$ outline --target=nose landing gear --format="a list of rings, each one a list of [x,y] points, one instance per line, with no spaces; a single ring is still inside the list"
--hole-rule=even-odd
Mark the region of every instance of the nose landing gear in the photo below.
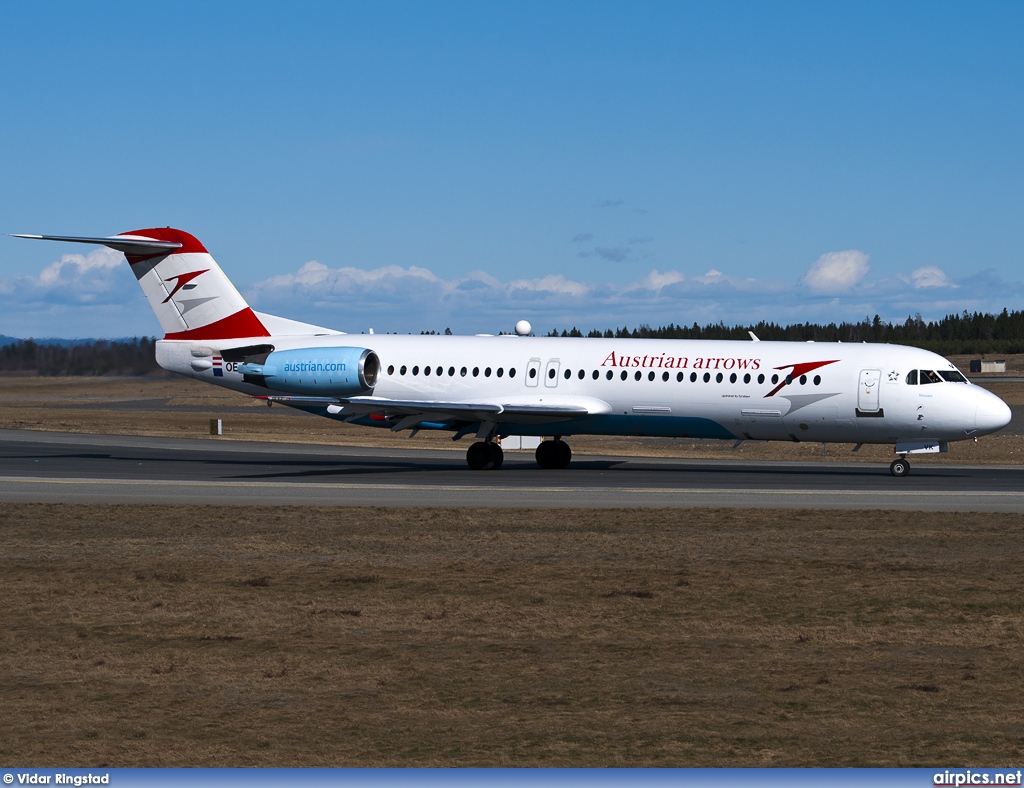
[[[479,441],[472,444],[467,451],[467,463],[472,470],[497,470],[502,466],[504,457],[500,445],[490,441]]]
[[[908,475],[910,471],[910,466],[905,456],[893,461],[890,466],[890,472],[895,477],[904,477]]]

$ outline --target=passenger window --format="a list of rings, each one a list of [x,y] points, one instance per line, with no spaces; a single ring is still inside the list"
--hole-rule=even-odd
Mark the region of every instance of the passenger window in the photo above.
[[[400,375],[404,376],[407,372],[407,367],[403,364],[400,369]]]
[[[806,375],[801,375],[799,380],[801,385],[806,385],[807,379]]]
[[[415,376],[419,374],[419,367],[415,365],[412,369],[412,373],[414,377]]]
[[[606,379],[610,381],[613,377],[613,372],[609,369],[606,373]]]
[[[710,382],[710,377],[711,379],[710,373],[705,372],[703,376],[703,381],[706,383]]]
[[[501,378],[503,376],[504,372],[503,368],[499,367],[496,372],[497,377]]]
[[[813,380],[814,385],[816,386],[820,385],[821,381],[821,379],[820,375],[816,375]]]
[[[516,374],[516,372],[515,368],[510,368],[509,373],[508,373],[510,378],[514,378]]]
[[[793,379],[791,374],[787,374],[786,379],[785,377],[785,382],[786,386],[791,384]]]
[[[778,383],[779,376],[777,374],[773,374],[771,378],[771,383],[774,385]]]
[[[530,368],[528,374],[531,379],[536,378],[537,374],[537,369],[535,368]]]
[[[698,377],[696,372],[692,372],[690,376],[690,382],[696,382]]]
[[[744,384],[749,384],[751,380],[751,375],[747,372],[744,376],[743,380]]]
[[[650,373],[649,371],[648,377],[649,381],[653,381],[655,378],[655,374],[652,370]]]
[[[492,368],[488,367],[484,369],[484,376],[486,377],[490,377],[491,373],[491,369]]]
[[[443,367],[439,366],[436,369],[436,374],[440,377],[443,373]]]
[[[393,375],[395,370],[394,366],[393,365],[389,365],[388,370],[388,375]]]
[[[431,373],[431,369],[429,366],[425,366],[423,371],[425,376],[429,376]]]
[[[564,378],[568,380],[569,379],[571,378],[571,371],[567,368],[564,372]]]
[[[448,371],[449,378],[450,377],[454,377],[455,373],[455,369],[454,367],[450,367]]]
[[[582,381],[585,377],[585,371],[581,369],[578,372],[578,378]]]
[[[548,375],[549,379],[554,379],[556,375],[556,372],[554,368],[548,370]],[[500,377],[500,373],[499,371],[499,375]]]
[[[764,374],[759,374],[757,380],[757,381],[759,385],[764,383],[765,378]]]
[[[623,369],[620,376],[622,381],[626,381],[628,373],[624,370]]]
[[[462,367],[460,371],[460,376],[463,377],[467,376],[467,369],[466,367]]]
[[[720,384],[723,380],[723,374],[719,372],[716,376],[716,382]]]
[[[669,380],[670,376],[668,372],[667,371],[663,373],[662,377],[663,381],[667,382]]]
[[[677,382],[682,382],[684,379],[684,373],[680,372],[678,372],[676,378]]]
[[[637,381],[641,380],[642,374],[639,370],[634,374],[635,381],[636,380]]]
[[[594,370],[592,374],[592,378],[596,381],[599,377],[599,372],[598,370]],[[581,373],[582,375],[582,370]]]
[[[730,376],[730,383],[736,383],[737,379],[737,377],[736,373],[732,373]]]

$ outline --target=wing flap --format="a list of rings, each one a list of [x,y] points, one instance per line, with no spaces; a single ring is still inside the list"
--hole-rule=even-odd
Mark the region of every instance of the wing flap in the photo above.
[[[562,421],[583,417],[595,412],[606,412],[606,408],[590,406],[586,403],[560,402],[553,403],[527,402],[504,403],[419,400],[406,400],[366,396],[346,398],[279,395],[262,395],[259,399],[295,406],[327,406],[334,415],[352,416],[375,415],[383,417],[401,417],[402,421],[410,417],[419,417],[421,421],[441,422],[448,421],[473,421],[503,423],[535,424]]]

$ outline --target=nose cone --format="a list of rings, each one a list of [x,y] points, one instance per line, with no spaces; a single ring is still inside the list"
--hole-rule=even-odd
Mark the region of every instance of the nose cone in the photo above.
[[[986,395],[978,401],[975,417],[975,424],[978,434],[988,434],[998,431],[1010,423],[1012,416],[1010,408],[998,396],[986,391],[982,391]]]

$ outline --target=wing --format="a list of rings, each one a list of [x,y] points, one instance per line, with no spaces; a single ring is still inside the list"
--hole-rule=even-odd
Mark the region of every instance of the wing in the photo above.
[[[367,396],[345,398],[266,395],[257,398],[273,403],[277,402],[294,407],[326,407],[329,414],[351,420],[365,416],[389,422],[393,431],[415,428],[422,424],[449,425],[476,423],[492,425],[503,424],[536,424],[555,423],[597,414],[609,413],[611,409],[607,402],[587,397],[554,397],[519,399],[503,402],[436,401],[428,400],[404,400]]]

